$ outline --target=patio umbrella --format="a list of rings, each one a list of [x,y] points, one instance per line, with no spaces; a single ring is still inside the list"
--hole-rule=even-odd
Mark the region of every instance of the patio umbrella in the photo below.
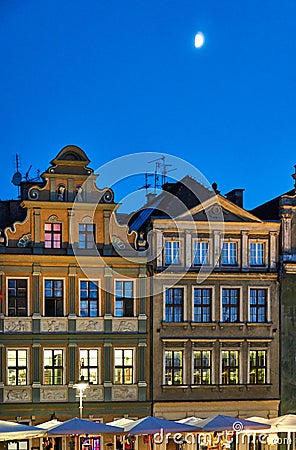
[[[134,420],[126,418],[122,418],[109,422],[107,422],[107,425],[122,427],[123,427],[128,424],[134,423]]]
[[[272,429],[273,429],[277,432],[296,432],[296,415],[291,414],[287,414],[287,415],[280,416],[276,418],[268,420],[271,425]]]
[[[198,426],[198,425],[203,419],[193,416],[191,416],[177,421],[177,422],[182,423],[183,423],[194,426]]]
[[[52,419],[52,420],[47,421],[40,424],[36,425],[36,427],[41,428],[47,430],[51,429],[52,428],[62,424],[63,422],[56,419]]]
[[[49,430],[48,429],[47,436],[74,435],[86,435],[84,434],[93,435],[97,435],[109,433],[119,433],[124,432],[122,428],[91,421],[86,419],[74,418],[57,425]]]
[[[34,436],[39,435],[43,430],[34,426],[31,426],[24,424],[0,420],[0,441],[10,440],[12,439],[16,440]]]
[[[222,431],[234,431],[241,432],[245,430],[269,429],[270,425],[269,424],[257,422],[230,416],[222,415],[218,414],[218,415],[210,417],[199,422],[198,421],[198,426],[201,430],[206,432],[217,431],[217,432]]]
[[[199,428],[185,424],[173,421],[150,416],[137,420],[130,424],[124,425],[124,431],[134,435],[139,434],[147,434],[149,435],[158,433],[162,430],[164,432],[170,433],[185,432],[189,432],[193,433],[201,430]]]

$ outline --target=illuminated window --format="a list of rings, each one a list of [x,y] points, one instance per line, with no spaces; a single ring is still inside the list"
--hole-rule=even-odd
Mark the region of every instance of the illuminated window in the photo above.
[[[208,249],[208,242],[204,241],[195,241],[194,244],[194,265],[196,265],[209,264]]]
[[[114,384],[132,384],[134,376],[133,374],[134,370],[133,363],[133,349],[115,349],[114,354],[115,363],[114,366]]]
[[[87,223],[87,224],[81,223],[83,224],[79,224],[79,240],[78,247],[82,249],[87,249],[94,248],[95,246],[95,226],[96,225]]]
[[[237,263],[237,243],[235,242],[223,242],[222,249],[222,257],[221,262],[222,260],[222,265],[236,265]]]
[[[99,298],[98,281],[88,281],[80,280],[80,317],[97,317],[99,314]]]
[[[61,248],[62,246],[62,225],[59,223],[45,223],[44,240],[45,249],[46,248]]]
[[[175,350],[166,350],[165,353],[165,385],[179,385],[183,384],[183,351]]]
[[[264,350],[251,350],[249,353],[250,372],[249,373],[249,383],[252,384],[265,384],[266,382],[266,370],[267,372],[266,363],[266,351]]]
[[[211,351],[205,350],[198,350],[193,352],[194,365],[193,380],[193,384],[199,384],[197,385],[206,384],[211,384]]]
[[[165,322],[183,322],[183,288],[170,288],[165,290]]]
[[[267,290],[265,289],[250,289],[249,294],[250,321],[251,322],[255,323],[259,323],[266,322],[267,320]]]
[[[27,385],[27,373],[28,369],[27,364],[28,364],[27,357],[27,350],[23,350],[7,350],[7,384],[11,386],[15,385],[19,386],[20,385]]]
[[[235,322],[239,322],[239,289],[235,289],[223,288],[222,291],[222,322],[229,322],[231,323]]]
[[[134,313],[133,282],[131,281],[115,281],[115,317],[133,317]]]
[[[44,385],[63,385],[63,350],[59,349],[44,349],[43,356],[43,381]]]
[[[264,244],[255,242],[256,243],[250,243],[250,249],[249,247],[250,253],[250,265],[264,265]]]
[[[222,384],[228,385],[231,384],[239,384],[239,352],[235,350],[232,350],[228,351],[222,351]]]
[[[27,279],[8,279],[8,316],[13,317],[24,316],[28,316],[27,303],[28,305],[27,298],[28,292],[27,283],[28,285]]]
[[[80,371],[80,375],[84,377],[84,381],[85,380],[93,384],[99,384],[99,349],[80,349],[79,351]]]
[[[206,322],[210,322],[211,320],[211,298],[212,290],[208,288],[194,288],[194,316],[193,320],[196,322],[200,322],[201,323]]]
[[[63,316],[63,280],[45,280],[44,284],[45,300],[45,317],[59,317]]]
[[[165,264],[167,265],[176,264],[180,264],[179,249],[179,241],[166,241],[165,244]]]

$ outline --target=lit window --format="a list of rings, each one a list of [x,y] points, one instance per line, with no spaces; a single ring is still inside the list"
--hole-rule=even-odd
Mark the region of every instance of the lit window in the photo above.
[[[98,298],[99,294],[97,281],[84,281],[80,280],[80,317],[96,317],[99,315],[98,302]]]
[[[63,350],[59,349],[44,349],[43,356],[43,379],[44,385],[63,385]]]
[[[95,246],[95,224],[91,224],[87,223],[87,224],[82,223],[84,224],[79,224],[79,242],[78,244],[79,248],[84,249],[94,248]]]
[[[27,303],[27,298],[28,292],[27,283],[27,279],[8,279],[8,316],[12,317],[23,316],[28,316]]]
[[[239,384],[239,353],[240,352],[231,350],[229,351],[222,351],[222,384],[228,385],[229,384]]]
[[[209,264],[208,251],[208,242],[202,241],[198,241],[194,242],[194,265],[196,265]]]
[[[21,440],[23,441],[8,442],[7,440],[7,447],[6,445],[7,450],[28,450],[29,448],[29,440]]]
[[[265,289],[255,289],[251,288],[249,294],[249,298],[250,318],[250,322],[259,323],[266,322],[267,320],[267,290]]]
[[[99,384],[99,349],[79,349],[80,371],[80,376],[83,376],[85,380],[93,384]]]
[[[193,318],[194,322],[210,322],[211,320],[211,298],[212,290],[208,288],[194,288],[194,316]]]
[[[133,384],[133,370],[134,372],[133,363],[133,349],[115,349],[114,356],[115,360],[114,369],[114,384]]]
[[[44,242],[45,248],[61,248],[62,246],[62,225],[59,223],[45,223],[44,238]]]
[[[63,280],[45,280],[44,284],[45,296],[45,317],[59,317],[63,316]]]
[[[266,379],[266,370],[267,372],[266,363],[266,351],[264,350],[251,350],[249,354],[250,369],[249,376],[249,383],[252,384],[264,384],[267,382]]]
[[[250,265],[264,265],[264,244],[262,243],[250,243]]]
[[[235,289],[223,288],[222,291],[222,322],[229,322],[231,323],[235,322],[239,322],[239,289]]]
[[[211,384],[211,351],[205,350],[198,350],[193,352],[194,365],[193,380],[193,384],[201,385],[202,384]]]
[[[165,290],[165,322],[183,322],[183,288],[170,288]]]
[[[11,386],[14,385],[27,385],[27,373],[28,369],[27,364],[28,364],[27,359],[27,350],[7,350],[7,384]]]
[[[115,317],[134,317],[134,309],[133,286],[133,281],[116,281],[116,287],[115,285],[116,290],[115,295]]]
[[[165,264],[168,265],[174,264],[178,264],[180,263],[179,254],[179,241],[166,241],[165,244]]]
[[[165,353],[165,385],[183,385],[183,351],[171,350],[167,350]]]
[[[237,243],[235,242],[223,242],[222,249],[222,265],[233,265],[237,264]]]

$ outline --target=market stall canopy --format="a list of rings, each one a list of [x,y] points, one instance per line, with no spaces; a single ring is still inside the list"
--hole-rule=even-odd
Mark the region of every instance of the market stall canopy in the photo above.
[[[121,418],[107,423],[107,425],[122,427],[123,427],[129,424],[134,423],[134,420],[126,418]]]
[[[162,430],[164,432],[170,432],[174,433],[181,432],[189,432],[193,433],[201,430],[196,427],[190,425],[177,422],[150,416],[147,417],[137,420],[130,424],[124,425],[124,432],[132,434],[153,434],[158,433]]]
[[[176,421],[180,423],[183,423],[194,426],[198,426],[198,425],[203,419],[193,416],[186,418]]]
[[[109,433],[114,434],[123,432],[123,428],[92,421],[85,419],[73,418],[58,425],[48,430],[47,435],[49,436],[72,435],[83,435],[87,434],[92,435],[97,435]]]
[[[41,428],[43,429],[48,430],[62,424],[63,422],[56,419],[52,419],[52,420],[36,425],[36,427]]]
[[[12,440],[16,440],[23,439],[39,435],[43,430],[40,428],[34,426],[30,426],[25,424],[7,421],[0,420],[0,441]]]
[[[218,414],[218,415],[210,417],[199,422],[198,423],[198,427],[204,431],[234,431],[241,432],[245,430],[270,429],[270,424],[263,423],[239,418],[230,416],[222,415]]]
[[[296,432],[296,415],[291,414],[287,414],[273,419],[269,419],[269,423],[271,424],[271,428],[276,432]]]

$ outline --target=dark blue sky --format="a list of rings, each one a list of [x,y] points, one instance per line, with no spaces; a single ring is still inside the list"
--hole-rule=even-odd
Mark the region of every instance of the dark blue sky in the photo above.
[[[296,139],[296,0],[255,0],[251,1],[215,0],[124,0],[0,0],[0,51],[1,59],[0,82],[0,146],[2,159],[1,198],[17,197],[17,190],[10,181],[15,168],[15,153],[19,154],[23,174],[33,163],[32,175],[47,168],[51,159],[67,144],[79,145],[88,155],[94,169],[119,156],[135,152],[164,152],[183,158],[198,168],[210,182],[216,181],[223,194],[235,187],[245,188],[245,207],[250,208],[294,187],[291,175],[294,170]],[[204,32],[206,43],[201,49],[194,49],[194,36],[197,31]]]

